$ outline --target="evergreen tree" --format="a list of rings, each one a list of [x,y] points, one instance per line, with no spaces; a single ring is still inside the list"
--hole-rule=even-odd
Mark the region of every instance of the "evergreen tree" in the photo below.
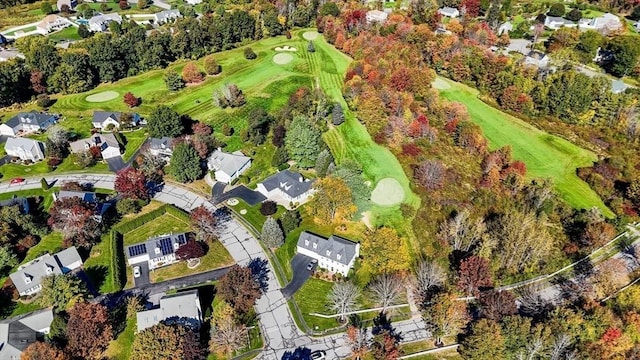
[[[176,137],[184,132],[184,127],[179,114],[170,108],[164,105],[161,105],[154,109],[147,121],[148,130],[150,136],[158,138],[165,137]]]
[[[169,173],[178,181],[184,183],[193,181],[199,178],[202,174],[202,169],[200,165],[200,159],[195,149],[189,143],[183,143],[177,145],[174,149],[169,168]]]
[[[176,72],[173,70],[168,70],[165,74],[163,78],[168,90],[171,91],[176,91],[183,88],[185,86],[184,81],[180,75]]]
[[[280,221],[285,234],[288,234],[299,226],[301,222],[301,218],[299,212],[296,210],[289,210],[284,213],[281,218]]]
[[[308,118],[301,116],[296,116],[293,120],[285,138],[285,145],[292,160],[296,161],[299,166],[304,168],[308,168],[314,165],[318,155],[321,150],[321,144],[322,140],[320,130],[315,127]]]
[[[327,171],[329,166],[333,161],[334,160],[332,154],[326,149],[319,154],[317,159],[316,161],[315,170],[318,177],[324,177],[327,175]]]
[[[273,217],[269,216],[265,222],[262,229],[261,239],[267,246],[271,248],[275,248],[280,246],[284,244],[284,235],[280,227],[277,222]]]

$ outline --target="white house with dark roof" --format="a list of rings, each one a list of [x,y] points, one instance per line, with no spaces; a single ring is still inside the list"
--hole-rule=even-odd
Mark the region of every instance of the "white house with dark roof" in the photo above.
[[[356,258],[359,256],[360,244],[332,234],[328,239],[305,231],[300,234],[297,244],[297,252],[312,258],[318,260],[318,266],[331,272],[339,273],[346,277],[350,269],[354,266]]]
[[[304,178],[301,174],[287,170],[283,170],[269,177],[262,182],[258,184],[256,190],[269,199],[282,205],[288,207],[291,202],[301,204],[305,203],[314,192],[312,186],[314,182]]]
[[[0,125],[0,134],[13,137],[18,135],[21,133],[26,133],[39,131],[43,131],[56,123],[58,119],[57,115],[37,112],[30,112],[24,113],[25,112],[15,115],[4,123]]]
[[[154,20],[156,24],[163,24],[174,20],[183,16],[180,13],[178,9],[173,9],[171,10],[165,10],[154,14]]]
[[[15,138],[11,137],[7,139],[5,146],[5,150],[7,155],[17,157],[24,161],[29,160],[34,162],[42,160],[45,158],[44,149],[45,151],[45,146],[42,142],[26,138]]]
[[[75,141],[70,143],[69,146],[72,153],[80,153],[88,151],[93,147],[98,147],[100,150],[103,158],[107,159],[121,156],[120,155],[120,146],[117,140],[113,134],[109,133],[107,134],[94,134],[92,137]]]
[[[92,124],[95,128],[102,129],[106,129],[109,125],[113,125],[114,128],[119,128],[121,124],[121,118],[124,113],[118,112],[98,111],[94,111],[92,120]],[[133,125],[137,125],[140,120],[140,115],[136,113],[132,115]]]
[[[137,313],[137,331],[139,332],[162,322],[168,325],[175,324],[185,325],[193,330],[197,330],[201,327],[203,317],[201,304],[197,290],[193,290],[164,296],[159,300],[159,307]]]
[[[27,263],[20,266],[16,272],[10,274],[11,280],[21,296],[25,296],[32,295],[40,291],[42,288],[41,282],[44,277],[52,275],[66,274],[81,267],[83,263],[79,254],[74,246],[73,246],[53,255],[47,254],[41,256]]]
[[[88,20],[88,26],[90,31],[97,32],[103,32],[109,30],[109,23],[114,21],[120,24],[122,23],[122,17],[117,13],[111,13],[109,14],[102,14],[94,16]]]
[[[150,154],[161,157],[167,162],[169,162],[171,157],[173,153],[173,147],[172,145],[173,139],[168,137],[164,137],[160,138],[150,138],[148,144],[148,150]]]
[[[440,15],[451,18],[456,18],[460,16],[460,13],[458,9],[450,7],[444,7],[437,10],[437,11]]]
[[[228,184],[239,177],[242,174],[251,167],[252,160],[239,151],[231,153],[227,153],[218,149],[212,153],[207,160],[207,165],[209,170],[214,172],[215,180]]]
[[[187,243],[187,236],[184,232],[177,234],[166,234],[151,238],[144,242],[127,246],[125,250],[125,254],[127,259],[127,263],[132,266],[142,263],[147,263],[150,270],[169,265],[178,262],[175,252],[181,246]]]
[[[5,360],[19,360],[23,351],[30,345],[35,342],[44,340],[44,335],[48,334],[50,330],[50,326],[53,320],[53,311],[50,309],[43,309],[8,319],[0,320],[0,359]]]

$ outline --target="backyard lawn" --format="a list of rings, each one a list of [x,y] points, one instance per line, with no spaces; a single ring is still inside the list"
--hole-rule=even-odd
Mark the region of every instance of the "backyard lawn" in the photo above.
[[[122,157],[125,162],[129,161],[135,153],[142,145],[148,137],[144,129],[140,129],[130,132],[122,133],[126,139],[126,150]]]
[[[136,318],[132,318],[127,320],[126,326],[123,332],[119,334],[117,338],[109,343],[109,345],[105,352],[105,358],[117,360],[125,360],[129,359],[132,348],[133,343],[135,339],[135,333],[137,329],[137,325]]]
[[[608,217],[612,217],[613,213],[606,206],[597,194],[583,181],[576,174],[576,168],[590,165],[598,159],[595,154],[579,147],[564,139],[547,133],[523,121],[498,110],[483,102],[477,97],[478,91],[459,83],[440,78],[438,79],[449,84],[450,88],[440,90],[440,94],[448,100],[456,101],[466,105],[472,121],[478,124],[482,129],[490,144],[492,150],[503,146],[510,145],[514,159],[524,161],[527,166],[527,178],[550,178],[561,197],[572,207],[582,209],[597,207]]]
[[[133,244],[143,242],[155,236],[172,233],[189,232],[189,224],[174,216],[166,213],[159,217],[143,225],[128,233],[124,234],[124,246],[132,245]]]
[[[184,261],[168,266],[157,269],[150,272],[150,278],[151,282],[158,282],[199,273],[205,271],[211,270],[225,266],[232,265],[234,260],[224,246],[218,241],[214,241],[209,246],[207,254],[200,259],[200,265],[193,269],[189,269],[186,262]]]
[[[78,34],[78,28],[74,26],[71,26],[54,33],[49,34],[48,37],[51,41],[58,42],[66,40],[81,40],[81,38]]]

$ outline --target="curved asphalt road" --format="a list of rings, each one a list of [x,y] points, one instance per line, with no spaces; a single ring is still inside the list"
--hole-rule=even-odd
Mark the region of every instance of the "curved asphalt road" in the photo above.
[[[311,338],[298,329],[293,320],[286,301],[274,276],[274,271],[270,263],[271,271],[269,277],[269,291],[259,299],[256,305],[256,310],[260,317],[260,323],[265,342],[265,348],[257,359],[272,360],[280,359],[285,351],[293,349],[299,346],[305,346],[314,350],[327,350],[327,360],[347,357],[350,351],[344,340],[344,334],[339,334],[316,338]],[[262,248],[254,237],[232,217],[227,217],[222,224],[220,239],[236,262],[241,265],[247,264],[252,258],[259,257],[268,259]],[[156,194],[155,200],[172,204],[186,210],[191,210],[203,204],[212,211],[216,209],[206,198],[183,188],[170,184],[165,184],[161,191]],[[76,181],[80,183],[92,183],[95,188],[114,189],[115,174],[68,174],[66,175],[44,176],[48,183],[54,183],[58,185],[67,181]],[[429,334],[424,330],[425,326],[420,318],[394,323],[404,337],[403,341],[412,341],[429,338]],[[0,193],[40,188],[40,177],[27,179],[21,184],[11,184],[7,181],[0,183]]]

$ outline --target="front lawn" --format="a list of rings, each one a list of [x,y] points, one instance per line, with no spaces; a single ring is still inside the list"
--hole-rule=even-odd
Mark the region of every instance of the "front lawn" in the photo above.
[[[157,269],[150,272],[150,278],[151,282],[159,282],[199,273],[234,264],[234,260],[224,246],[219,241],[215,241],[210,244],[206,255],[200,258],[201,264],[193,269],[188,269],[186,261],[181,261],[175,264]]]
[[[312,330],[320,331],[336,327],[340,325],[335,318],[324,318],[308,315],[312,312],[319,313],[330,313],[327,309],[327,296],[331,291],[333,283],[317,279],[311,278],[304,284],[302,288],[295,293],[293,297],[299,308],[304,320]]]
[[[143,242],[155,236],[172,233],[189,232],[189,224],[174,216],[166,213],[152,221],[148,222],[132,231],[124,234],[124,246],[130,245]]]
[[[57,231],[53,231],[43,237],[37,244],[29,249],[23,263],[25,263],[47,253],[52,254],[62,250],[63,248],[63,234]]]
[[[262,227],[267,217],[261,214],[260,211],[261,203],[251,206],[243,200],[238,198],[239,203],[234,206],[229,206],[254,227],[255,227],[258,232],[262,231]],[[276,213],[272,216],[277,219],[286,211],[284,207],[278,205],[278,209]],[[241,213],[246,210],[245,214]]]
[[[129,359],[132,348],[133,343],[135,339],[135,333],[137,329],[137,325],[136,318],[132,318],[127,320],[127,324],[123,332],[119,334],[117,338],[109,343],[109,345],[104,354],[106,358],[114,360],[125,360]]]
[[[48,35],[49,39],[57,43],[66,40],[79,40],[83,39],[78,35],[78,28],[74,26],[71,26],[66,28]]]
[[[128,162],[131,158],[142,145],[148,137],[144,129],[139,129],[131,132],[122,133],[126,139],[126,143],[125,146],[126,150],[123,156],[123,161]]]

